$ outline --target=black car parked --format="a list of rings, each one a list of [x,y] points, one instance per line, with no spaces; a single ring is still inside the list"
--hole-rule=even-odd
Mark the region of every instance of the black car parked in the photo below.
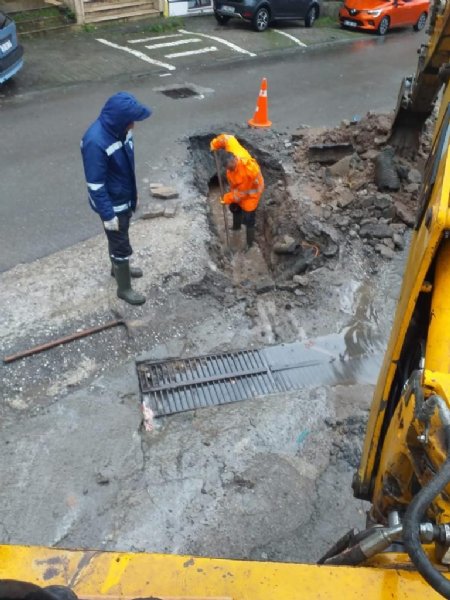
[[[319,17],[320,11],[318,0],[213,0],[214,9],[214,13],[218,23],[224,25],[232,18],[239,18],[251,22],[255,30],[259,32],[266,30],[270,22],[276,20],[304,20],[305,27],[311,27],[316,19]]]

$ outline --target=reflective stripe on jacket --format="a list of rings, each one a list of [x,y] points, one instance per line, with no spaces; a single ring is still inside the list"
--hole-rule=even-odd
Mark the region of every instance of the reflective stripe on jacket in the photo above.
[[[257,162],[246,149],[241,146],[234,136],[226,134],[222,134],[212,140],[211,145],[212,150],[223,149],[231,153],[236,157],[237,161],[236,167],[232,170],[227,169],[227,179],[230,186],[230,192],[224,195],[223,200],[225,204],[237,203],[244,211],[249,212],[256,210],[261,196],[264,190],[264,180]]]

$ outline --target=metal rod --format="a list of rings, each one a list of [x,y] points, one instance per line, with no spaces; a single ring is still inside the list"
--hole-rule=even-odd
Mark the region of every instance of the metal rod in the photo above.
[[[222,202],[224,195],[224,191],[221,173],[220,165],[218,156],[216,151],[213,151],[214,156],[216,165],[217,175],[219,184],[221,199]],[[230,247],[229,235],[228,226],[227,215],[225,205],[222,204],[223,213],[224,219],[225,231],[228,250]]]
[[[3,363],[8,364],[20,359],[43,352],[47,350],[76,340],[120,325],[126,326],[125,320],[117,319],[107,323],[89,328],[57,339],[31,348],[3,358]]]

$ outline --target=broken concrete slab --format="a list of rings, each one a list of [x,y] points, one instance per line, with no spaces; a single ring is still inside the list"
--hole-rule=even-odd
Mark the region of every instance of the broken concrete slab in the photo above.
[[[277,254],[293,254],[295,251],[298,244],[296,240],[292,236],[288,235],[283,235],[278,241],[274,243],[273,247],[273,251]]]
[[[348,155],[331,165],[328,169],[331,174],[336,177],[347,177],[350,171],[351,165],[352,165],[353,155]]]
[[[164,213],[164,217],[167,218],[173,218],[176,216],[177,210],[177,206],[175,205],[168,207],[165,208]]]
[[[407,179],[410,184],[420,184],[422,181],[422,175],[421,173],[418,169],[412,168],[408,171]]]
[[[359,233],[360,237],[375,238],[381,239],[386,238],[392,237],[393,232],[389,225],[382,223],[376,223],[372,224],[368,223],[361,226]]]
[[[345,208],[349,206],[353,201],[354,200],[354,196],[352,192],[347,188],[337,188],[335,191],[337,198],[337,205],[341,208]]]
[[[325,144],[311,145],[308,150],[308,157],[311,162],[317,162],[323,164],[332,164],[337,162],[347,156],[353,154],[354,150],[353,144],[349,143],[332,143],[330,144]]]
[[[165,212],[165,207],[164,207],[160,205],[156,205],[152,206],[149,206],[144,209],[144,211],[141,216],[142,219],[152,219],[164,216]]]
[[[408,226],[414,226],[415,222],[415,217],[413,213],[409,210],[407,206],[400,201],[395,202],[396,216]]]
[[[179,197],[178,191],[174,188],[167,186],[163,186],[156,188],[150,188],[150,192],[153,197],[166,200],[177,198]]]
[[[305,275],[294,275],[293,280],[293,282],[303,287],[304,287],[308,286],[310,282],[309,278]]]

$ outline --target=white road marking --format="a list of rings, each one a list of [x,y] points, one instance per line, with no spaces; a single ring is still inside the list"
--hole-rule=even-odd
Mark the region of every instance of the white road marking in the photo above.
[[[144,46],[148,49],[156,49],[169,47],[188,44],[191,43],[197,43],[203,41],[199,38],[188,38],[190,39],[186,39],[169,42],[162,43]]]
[[[155,40],[158,40],[172,38],[181,37],[182,34],[171,34],[169,35],[157,36],[145,38],[134,40],[128,40],[128,43],[133,44],[143,43],[148,42]]]
[[[178,31],[183,34],[192,35],[198,36],[213,40],[220,43],[225,45],[237,52],[248,55],[253,57],[257,55],[256,54],[248,51],[228,41],[222,39],[218,37],[206,34],[179,29]]]
[[[164,56],[167,58],[175,58],[193,55],[205,53],[210,52],[217,51],[217,49],[214,45],[210,47],[205,47],[200,49],[182,52],[168,54]]]
[[[292,35],[283,31],[276,29],[272,29],[272,31],[274,31],[288,38],[294,42],[298,45],[304,47],[308,46]]]
[[[153,59],[149,57],[145,54],[139,51],[129,48],[125,46],[121,46],[105,39],[97,38],[97,41],[106,45],[126,52],[144,61],[153,65],[165,68],[169,70],[175,70],[176,68],[175,66]]]

